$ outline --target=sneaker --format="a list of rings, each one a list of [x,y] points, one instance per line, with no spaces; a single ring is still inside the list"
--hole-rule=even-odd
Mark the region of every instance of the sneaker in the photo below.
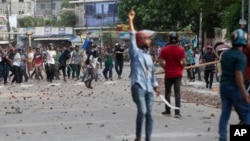
[[[162,111],[162,115],[170,116],[172,114],[169,112],[164,111],[163,113]]]
[[[141,141],[141,139],[139,138],[137,138],[133,141]]]
[[[86,83],[88,82],[84,82],[86,87],[89,88],[88,84]]]
[[[176,118],[180,118],[183,117],[179,114],[176,114],[175,117]]]

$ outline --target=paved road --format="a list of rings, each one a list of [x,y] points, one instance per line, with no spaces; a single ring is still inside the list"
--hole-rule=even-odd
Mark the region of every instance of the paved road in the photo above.
[[[132,101],[130,91],[130,82],[128,78],[129,69],[126,65],[124,69],[123,79],[117,80],[115,74],[114,81],[104,81],[94,82],[94,89],[90,90],[85,87],[84,83],[70,80],[65,83],[59,80],[53,83],[32,81],[19,85],[10,85],[4,86],[0,85],[0,141],[90,141],[121,141],[125,140],[132,141],[135,137],[135,124],[136,109],[135,105]],[[156,96],[153,111],[154,118],[153,141],[207,141],[214,141],[218,140],[217,128],[220,111],[219,109],[197,105],[193,103],[183,103],[182,110],[182,119],[176,119],[173,117],[162,116],[161,113],[164,109],[164,103]],[[234,113],[229,123],[237,123],[237,118]]]

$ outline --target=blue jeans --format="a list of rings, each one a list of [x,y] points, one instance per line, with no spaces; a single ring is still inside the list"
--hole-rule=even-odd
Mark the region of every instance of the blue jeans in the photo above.
[[[201,80],[201,71],[199,67],[198,67],[196,68],[195,69],[195,75],[197,72],[198,78],[198,80]]]
[[[140,85],[136,83],[136,84],[133,85],[131,89],[132,91],[132,96],[133,100],[137,106],[137,110],[136,125],[136,137],[139,138],[141,137],[142,128],[144,117],[146,117],[146,133],[146,140],[150,140],[152,132],[153,125],[153,121],[151,113],[152,109],[153,101],[153,93],[151,92],[147,92],[146,90],[142,89]]]
[[[231,113],[232,107],[234,106],[237,110],[237,114],[239,114],[239,117],[243,117],[244,123],[245,124],[250,124],[250,110],[249,105],[243,98],[237,86],[221,86],[220,88],[220,92],[222,108],[219,124],[219,141],[227,141],[227,126]]]
[[[75,73],[78,80],[80,75],[81,65],[79,64],[72,64],[72,65],[74,69],[73,70],[73,75],[72,73],[73,76],[71,77],[75,78]]]

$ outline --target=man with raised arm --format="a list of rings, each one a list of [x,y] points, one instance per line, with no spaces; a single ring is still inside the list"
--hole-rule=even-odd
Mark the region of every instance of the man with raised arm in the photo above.
[[[151,38],[155,32],[147,30],[143,30],[138,32],[135,31],[133,21],[134,21],[135,13],[132,9],[128,14],[129,20],[130,29],[131,31],[130,36],[130,40],[131,44],[129,48],[129,53],[131,60],[131,86],[132,96],[133,100],[137,106],[136,130],[136,137],[135,141],[141,141],[141,136],[142,128],[144,117],[146,118],[146,125],[145,123],[146,129],[146,141],[150,141],[152,132],[153,124],[153,119],[151,114],[154,96],[154,91],[159,96],[159,89],[158,84],[156,80],[155,73],[155,67],[151,56],[147,53],[148,49],[151,44]]]

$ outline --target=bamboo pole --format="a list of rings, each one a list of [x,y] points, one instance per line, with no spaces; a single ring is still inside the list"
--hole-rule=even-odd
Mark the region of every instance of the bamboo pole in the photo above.
[[[184,67],[185,71],[187,69],[191,69],[204,66],[209,65],[216,64],[220,62],[218,61],[214,61],[212,62],[204,63],[196,65],[188,66]],[[156,72],[156,76],[158,74],[164,74],[164,71],[160,71],[162,72]]]

